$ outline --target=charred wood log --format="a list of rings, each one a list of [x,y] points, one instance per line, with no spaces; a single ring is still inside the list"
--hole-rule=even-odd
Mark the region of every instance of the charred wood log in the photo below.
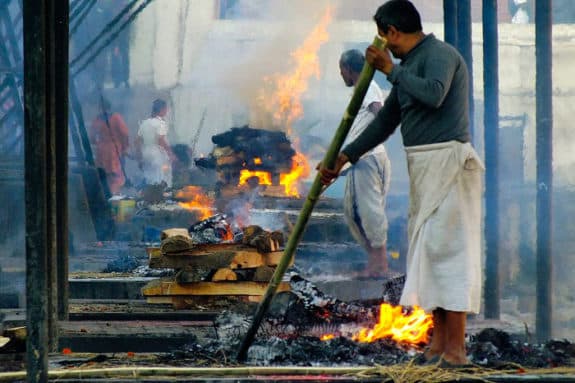
[[[173,235],[162,240],[160,248],[162,253],[168,254],[173,253],[178,253],[190,250],[194,247],[194,243],[192,239],[188,236],[178,235]]]
[[[189,235],[189,233],[187,229],[183,228],[172,228],[164,230],[161,233],[160,239],[163,240],[168,238],[169,237],[179,236],[183,236],[191,239]]]
[[[255,269],[255,272],[252,280],[258,282],[268,282],[270,281],[275,269],[269,266],[264,266],[259,267]]]

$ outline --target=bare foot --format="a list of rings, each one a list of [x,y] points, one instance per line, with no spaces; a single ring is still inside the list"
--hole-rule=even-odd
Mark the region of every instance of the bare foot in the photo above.
[[[445,362],[452,365],[465,365],[470,363],[466,355],[464,354],[456,354],[444,353],[442,357]]]

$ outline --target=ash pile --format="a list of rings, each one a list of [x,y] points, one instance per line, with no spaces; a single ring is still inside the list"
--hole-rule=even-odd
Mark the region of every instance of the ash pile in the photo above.
[[[311,283],[292,271],[289,276],[291,292],[277,294],[248,352],[247,364],[263,366],[338,366],[361,365],[371,366],[410,363],[411,359],[427,345],[423,344],[402,344],[387,337],[371,342],[354,341],[352,336],[359,328],[372,327],[377,321],[382,300],[369,302],[344,302],[324,294]],[[466,341],[469,360],[478,366],[503,371],[517,371],[523,368],[546,368],[572,365],[575,360],[575,344],[565,340],[554,340],[539,344],[530,343],[524,334],[512,334],[492,328],[486,328],[475,334],[468,334]],[[252,319],[251,313],[226,311],[219,315],[215,322],[217,338],[204,344],[195,343],[162,357],[162,363],[173,365],[223,366],[236,364],[235,358]]]
[[[216,145],[208,157],[194,160],[198,167],[215,169],[217,174],[217,189],[223,195],[233,195],[241,192],[243,188],[237,188],[245,185],[244,188],[252,188],[259,183],[272,190],[274,186],[279,186],[279,181],[280,174],[290,173],[292,166],[292,159],[296,153],[290,141],[284,132],[259,129],[254,129],[247,126],[235,127],[230,130],[220,134],[212,136],[212,142]],[[254,175],[251,179],[240,180],[241,170],[248,170],[253,173],[258,172],[259,176]]]
[[[261,366],[344,366],[363,365],[368,366],[406,364],[419,352],[423,350],[424,344],[407,346],[386,338],[367,343],[353,340],[349,335],[360,327],[358,323],[366,325],[374,324],[378,314],[377,305],[364,303],[347,303],[323,296],[339,313],[327,313],[328,304],[320,310],[305,308],[313,299],[294,298],[279,294],[274,300],[267,317],[263,321],[255,339],[248,352],[247,364]],[[476,334],[468,335],[466,342],[469,360],[479,367],[503,371],[519,372],[524,368],[550,368],[573,365],[575,358],[575,344],[565,340],[554,340],[539,344],[528,343],[523,335],[514,335],[492,328],[487,328]],[[235,358],[252,319],[250,315],[224,311],[215,321],[217,339],[203,344],[195,343],[163,356],[161,362],[168,365],[182,366],[191,365],[208,367],[237,365]],[[321,338],[326,333],[336,334],[327,340]],[[345,316],[356,309],[358,314]],[[286,301],[290,301],[289,310],[285,308]]]

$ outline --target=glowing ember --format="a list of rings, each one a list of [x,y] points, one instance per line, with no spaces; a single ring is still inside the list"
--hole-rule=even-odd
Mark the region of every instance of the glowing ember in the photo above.
[[[292,159],[292,168],[290,173],[280,175],[280,185],[284,185],[286,196],[299,197],[299,192],[297,186],[298,181],[308,176],[310,172],[310,168],[306,158],[303,154],[297,152]]]
[[[214,206],[214,199],[206,194],[201,187],[190,185],[177,192],[175,196],[178,199],[186,201],[184,202],[178,202],[179,206],[191,211],[195,211],[199,213],[198,220],[203,220],[211,216],[215,210]]]
[[[240,173],[240,179],[238,185],[241,186],[247,183],[247,180],[253,177],[258,177],[258,184],[263,185],[272,185],[271,179],[271,175],[269,172],[261,171],[251,171],[246,169],[242,169]]]
[[[317,52],[322,44],[328,41],[329,36],[327,32],[327,28],[332,19],[333,8],[328,7],[320,21],[303,43],[292,55],[294,66],[290,73],[281,75],[277,74],[265,79],[271,89],[267,88],[261,90],[257,98],[259,104],[257,109],[273,116],[273,125],[286,128],[289,135],[293,121],[301,117],[303,113],[303,108],[301,102],[301,97],[308,89],[308,80],[312,75],[319,79],[320,72]]]
[[[257,157],[253,159],[254,164],[257,165],[261,165],[262,163],[262,162],[261,158]]]
[[[310,172],[310,168],[307,159],[303,154],[297,152],[292,158],[292,165],[291,170],[288,174],[281,173],[279,179],[279,184],[284,186],[284,192],[286,196],[295,197],[299,197],[298,184],[300,180],[308,176]],[[262,171],[255,171],[244,169],[240,171],[240,178],[237,186],[245,185],[250,178],[254,177],[258,179],[258,184],[268,186],[272,185],[272,176],[270,172]]]
[[[335,338],[335,335],[333,334],[325,334],[326,335],[322,335],[320,338],[321,341],[325,341],[330,340]]]
[[[425,313],[424,310],[416,306],[409,314],[403,312],[403,306],[394,306],[387,304],[381,304],[380,308],[379,321],[372,329],[362,328],[359,333],[355,334],[352,339],[359,342],[373,342],[379,339],[387,338],[391,338],[399,343],[416,345],[428,343],[429,339],[428,330],[433,327],[432,316]]]

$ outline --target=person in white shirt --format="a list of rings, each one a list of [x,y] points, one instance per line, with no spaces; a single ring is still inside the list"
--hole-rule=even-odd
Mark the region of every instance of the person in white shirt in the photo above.
[[[139,148],[139,165],[144,174],[144,179],[146,184],[160,184],[164,183],[167,188],[172,187],[172,164],[176,158],[167,140],[168,126],[164,118],[168,111],[167,103],[162,99],[156,99],[153,103],[151,117],[141,122],[138,131],[137,143]]]
[[[356,241],[365,249],[368,255],[367,267],[362,276],[375,278],[384,276],[388,271],[388,265],[386,249],[388,224],[385,212],[386,198],[390,186],[391,165],[384,146],[380,144],[362,156],[360,160],[346,171],[346,183],[344,195],[344,213],[351,232]],[[361,134],[365,128],[374,118],[383,104],[384,97],[378,85],[372,81],[348,135],[347,142],[351,142]],[[341,56],[339,63],[341,76],[348,87],[355,87],[365,61],[364,55],[358,49],[346,50]]]

